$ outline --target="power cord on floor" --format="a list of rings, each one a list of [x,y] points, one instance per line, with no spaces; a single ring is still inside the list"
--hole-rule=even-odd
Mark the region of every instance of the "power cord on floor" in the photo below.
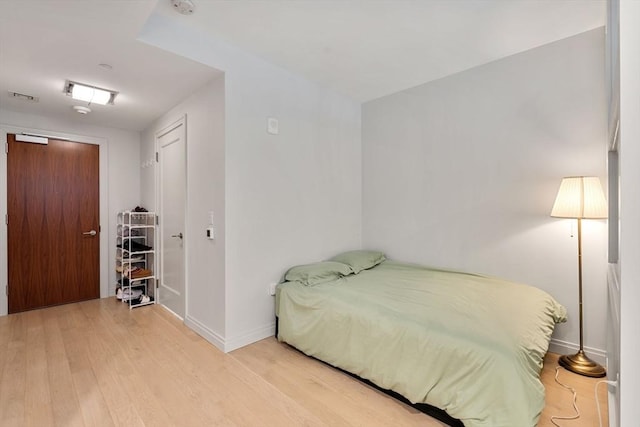
[[[597,391],[598,387],[599,384],[604,383],[617,387],[618,383],[617,381],[603,380],[596,382],[594,389],[595,398],[598,416],[599,426],[602,427],[602,417],[599,402]]]
[[[576,414],[572,416],[551,416],[550,419],[553,424],[558,427],[562,427],[556,423],[556,420],[574,420],[580,418],[580,412],[577,405],[577,393],[575,389],[567,385],[562,383],[558,380],[558,376],[560,367],[556,367],[555,382],[573,393],[573,408]]]

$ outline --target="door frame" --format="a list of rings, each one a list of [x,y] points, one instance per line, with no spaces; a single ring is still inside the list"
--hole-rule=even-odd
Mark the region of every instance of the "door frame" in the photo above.
[[[99,175],[100,231],[99,235],[100,241],[100,298],[108,297],[109,270],[108,266],[109,254],[109,243],[111,235],[109,224],[112,220],[109,216],[108,195],[108,138],[95,137],[49,130],[16,126],[0,123],[0,137],[2,144],[0,159],[0,176],[4,178],[0,186],[0,221],[5,222],[4,217],[8,212],[7,199],[7,155],[5,149],[7,141],[7,134],[18,134],[23,133],[44,135],[53,138],[67,139],[71,141],[99,145]],[[5,290],[8,280],[8,254],[7,227],[6,223],[0,226],[0,250],[0,307],[0,317],[8,314],[8,300]]]
[[[189,275],[188,261],[189,245],[189,234],[188,207],[189,203],[188,190],[189,186],[188,175],[188,144],[187,121],[187,115],[184,114],[170,124],[155,132],[154,137],[154,148],[158,161],[155,168],[155,212],[159,217],[158,222],[162,221],[160,206],[162,187],[160,168],[160,154],[159,139],[164,135],[176,128],[182,125],[184,130],[184,138],[185,180],[184,194],[185,196],[184,217],[185,221],[184,226],[183,252],[184,262],[184,318],[181,317],[162,304],[162,307],[184,321],[188,317]],[[157,264],[156,268],[160,268],[160,274],[159,281],[163,280],[162,274],[163,258],[163,243],[162,229],[158,224],[156,236],[156,248]],[[161,286],[157,285],[158,292],[161,292]],[[160,299],[158,294],[156,300]]]

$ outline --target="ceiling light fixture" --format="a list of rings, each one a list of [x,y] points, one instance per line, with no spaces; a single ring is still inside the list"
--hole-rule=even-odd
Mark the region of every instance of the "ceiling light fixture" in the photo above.
[[[116,96],[118,92],[113,91],[92,86],[68,80],[65,85],[64,92],[66,94],[74,99],[96,104],[104,105],[109,104],[113,104]]]

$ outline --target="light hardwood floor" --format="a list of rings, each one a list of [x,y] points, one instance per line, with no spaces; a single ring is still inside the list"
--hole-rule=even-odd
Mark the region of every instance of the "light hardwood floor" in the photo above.
[[[113,298],[109,298],[0,317],[0,426],[232,426],[245,427],[278,426],[440,426],[444,425],[348,376],[269,338],[225,355],[186,327],[177,319],[159,306],[149,306],[131,310]],[[572,394],[554,382],[557,355],[549,354],[542,375],[547,392],[547,404],[538,426],[553,426],[548,418],[552,415],[572,415]],[[578,390],[578,405],[583,415],[578,421],[559,421],[560,426],[598,426],[594,396],[595,380],[583,377],[561,370],[559,379]],[[606,387],[603,383],[599,388],[599,396],[606,420]]]

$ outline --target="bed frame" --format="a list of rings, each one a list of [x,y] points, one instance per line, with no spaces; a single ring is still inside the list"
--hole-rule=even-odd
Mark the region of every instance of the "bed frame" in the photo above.
[[[412,407],[417,410],[437,420],[446,424],[451,427],[464,427],[464,424],[459,420],[450,416],[447,412],[434,406],[422,403],[413,403],[411,402],[401,395],[391,390],[381,388],[367,379],[362,378],[354,374],[334,366],[312,356],[308,356],[289,344],[288,345],[306,356],[313,358],[324,364],[342,372],[379,391],[380,391],[397,400]],[[277,316],[275,318],[275,337],[278,338],[279,320]]]

